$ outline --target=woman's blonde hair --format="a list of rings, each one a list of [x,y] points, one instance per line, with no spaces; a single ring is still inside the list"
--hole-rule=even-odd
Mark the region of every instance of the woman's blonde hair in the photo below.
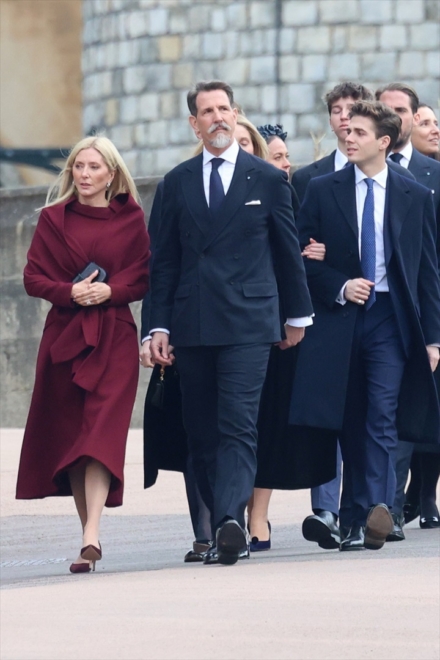
[[[114,177],[105,195],[110,202],[116,195],[123,193],[130,193],[135,200],[140,204],[140,198],[134,181],[127,167],[120,154],[111,140],[103,136],[91,136],[83,139],[76,144],[72,149],[67,159],[64,167],[58,176],[56,180],[49,189],[46,199],[45,207],[51,206],[65,202],[74,195],[77,194],[73,179],[72,171],[74,163],[80,151],[90,148],[94,148],[99,152],[110,171],[114,173]]]
[[[264,160],[267,160],[269,153],[268,147],[265,141],[259,133],[256,127],[242,114],[237,114],[237,124],[245,127],[249,133],[254,149],[254,155]],[[201,153],[203,149],[203,141],[200,141],[196,148],[194,155],[197,155]]]

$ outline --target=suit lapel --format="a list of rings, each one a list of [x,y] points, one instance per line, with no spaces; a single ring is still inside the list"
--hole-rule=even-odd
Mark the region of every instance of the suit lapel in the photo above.
[[[206,200],[203,178],[203,156],[201,153],[199,156],[187,162],[187,169],[182,178],[182,185],[184,197],[189,210],[196,224],[204,235],[209,231],[210,224],[209,221],[210,212]]]
[[[408,187],[406,184],[406,179],[395,173],[389,169],[387,182],[384,221],[384,243],[386,262],[388,264],[393,252],[398,246],[402,227],[410,211],[412,203],[412,198]]]
[[[336,172],[333,182],[333,192],[337,203],[343,216],[352,230],[357,242],[358,240],[358,230],[355,187],[354,167],[352,166]]]
[[[203,249],[206,249],[225,228],[230,223],[237,212],[243,205],[248,195],[257,182],[260,172],[256,168],[252,158],[250,158],[241,148],[238,154],[233,176],[230,186],[221,206],[215,214],[212,214],[208,211],[210,218],[209,228],[206,234]]]

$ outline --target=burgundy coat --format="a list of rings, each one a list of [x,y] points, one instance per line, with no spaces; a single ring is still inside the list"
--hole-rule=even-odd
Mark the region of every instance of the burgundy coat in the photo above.
[[[46,299],[53,305],[47,316],[37,362],[36,379],[22,447],[16,495],[19,500],[71,494],[67,470],[88,457],[102,462],[113,475],[106,506],[122,505],[124,463],[126,440],[137,387],[139,365],[136,327],[128,303],[142,299],[148,288],[149,239],[142,210],[130,195],[124,194],[113,199],[108,209],[87,207],[72,199],[65,203],[43,209],[28,254],[28,262],[24,271],[24,285],[29,295]],[[71,299],[72,279],[92,261],[106,270],[112,293],[111,299],[104,304],[85,307],[75,305]]]

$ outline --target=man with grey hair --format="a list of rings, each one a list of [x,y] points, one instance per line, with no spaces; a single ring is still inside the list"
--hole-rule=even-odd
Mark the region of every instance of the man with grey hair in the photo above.
[[[239,557],[248,555],[244,511],[253,489],[256,468],[257,420],[259,403],[271,345],[278,342],[283,349],[293,346],[303,339],[305,326],[312,324],[312,309],[294,221],[290,187],[282,172],[240,149],[233,136],[237,117],[231,86],[223,82],[198,83],[188,94],[191,127],[200,134],[204,144],[203,153],[179,165],[165,176],[161,227],[151,277],[151,350],[154,361],[164,366],[172,364],[175,354],[181,379],[183,417],[198,487],[211,513],[215,546],[206,554],[205,563],[234,564]],[[286,318],[285,329],[280,328],[279,313],[280,298]],[[277,264],[277,278],[274,269],[274,260]]]

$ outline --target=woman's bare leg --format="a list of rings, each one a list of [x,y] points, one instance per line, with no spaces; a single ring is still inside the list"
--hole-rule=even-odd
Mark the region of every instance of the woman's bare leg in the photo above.
[[[82,532],[84,535],[84,531],[87,521],[87,510],[85,494],[85,472],[86,466],[83,462],[82,464],[69,470],[69,478],[75,504],[80,520],[82,528]],[[82,559],[80,555],[79,555],[74,563],[88,563],[88,561]]]
[[[252,538],[257,537],[261,541],[265,541],[269,540],[268,517],[268,511],[272,490],[270,489],[254,488],[252,499],[252,504],[250,518],[250,537]]]
[[[87,512],[87,518],[83,534],[83,547],[91,544],[99,548],[99,531],[101,514],[110,490],[111,475],[108,469],[101,463],[95,460],[90,460],[87,464],[85,472],[85,497]]]

